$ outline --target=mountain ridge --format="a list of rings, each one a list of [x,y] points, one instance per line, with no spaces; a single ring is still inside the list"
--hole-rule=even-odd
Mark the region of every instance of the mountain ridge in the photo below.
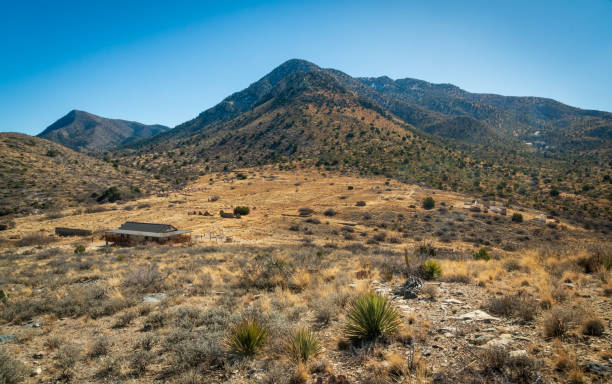
[[[73,109],[48,127],[36,136],[40,138],[44,138],[78,151],[95,151],[112,149],[136,140],[147,138],[161,132],[169,130],[169,128],[162,125],[148,125],[133,121],[106,118],[84,111]]]

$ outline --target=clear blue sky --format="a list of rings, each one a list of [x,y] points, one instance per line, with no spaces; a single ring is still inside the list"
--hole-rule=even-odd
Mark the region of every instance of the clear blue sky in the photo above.
[[[139,1],[18,1],[0,0],[0,131],[17,131],[35,135],[72,109],[81,109],[103,116],[174,126],[193,117],[235,91],[241,90],[287,59],[300,58],[356,76],[388,75],[393,78],[413,77],[429,81],[453,83],[469,91],[550,97],[578,107],[612,111],[612,0],[556,1],[336,1]]]

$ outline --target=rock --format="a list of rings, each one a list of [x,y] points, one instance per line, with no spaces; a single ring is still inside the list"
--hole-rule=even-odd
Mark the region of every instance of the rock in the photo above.
[[[528,354],[526,350],[514,350],[509,353],[509,356],[512,358],[527,358],[528,356]]]
[[[610,365],[592,361],[586,363],[585,366],[588,370],[599,375],[602,375],[608,373],[612,373],[612,366]]]
[[[31,322],[26,324],[25,327],[27,329],[35,328],[39,328],[42,325],[40,321],[33,321]]]
[[[158,303],[162,300],[168,296],[164,293],[150,293],[152,294],[148,294],[144,295],[142,301],[146,303]]]
[[[494,348],[504,348],[509,344],[512,342],[512,336],[509,334],[503,334],[498,337],[499,338],[494,338],[490,340],[484,345],[485,347]]]
[[[15,340],[15,336],[11,334],[3,334],[1,335],[0,336],[0,344],[3,344]]]
[[[445,303],[450,304],[462,304],[462,302],[456,299],[450,298],[449,298],[441,300]]]
[[[421,289],[423,285],[423,281],[419,278],[414,276],[408,276],[405,282],[394,290],[395,293],[405,298],[416,298],[418,293]]]
[[[482,321],[488,322],[495,321],[500,321],[500,319],[492,316],[481,310],[476,310],[471,312],[470,312],[460,316],[459,316],[455,318],[459,320]]]
[[[494,339],[494,336],[489,334],[477,334],[472,336],[469,340],[470,343],[474,345],[478,345],[479,346],[487,343],[491,340]]]

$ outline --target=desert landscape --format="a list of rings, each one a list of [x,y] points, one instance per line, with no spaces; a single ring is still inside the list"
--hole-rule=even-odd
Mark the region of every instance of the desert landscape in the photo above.
[[[345,383],[507,381],[516,382],[604,382],[610,377],[611,337],[608,332],[611,310],[610,242],[608,236],[581,229],[560,220],[541,220],[542,212],[510,206],[506,214],[470,211],[473,197],[401,183],[381,177],[363,177],[303,170],[298,173],[263,167],[202,176],[195,182],[166,196],[100,205],[100,212],[89,213],[65,211],[63,217],[29,216],[15,219],[15,227],[2,232],[6,239],[0,263],[4,300],[1,313],[3,349],[23,363],[28,382],[67,380],[78,382],[103,382],[119,380],[191,382],[302,382]],[[104,245],[102,231],[119,227],[125,221],[162,222],[193,231],[191,243],[174,245],[144,244],[126,248]],[[397,312],[398,324],[390,334],[352,339],[346,333],[355,299],[370,293],[384,298]],[[250,356],[229,345],[231,332],[248,320],[267,330],[265,339]],[[92,230],[93,236],[60,238],[52,232],[57,226]],[[221,218],[219,211],[231,212],[236,206],[248,206],[251,212],[238,218]],[[301,330],[314,345],[300,339],[298,357],[292,345]],[[422,279],[422,286],[409,287],[411,275]],[[427,197],[433,198],[435,207],[422,207]],[[521,223],[512,219],[516,213],[522,216]]]
[[[4,2],[0,16],[0,324],[0,384],[113,383],[248,384],[612,384],[612,50],[612,1],[367,1],[90,1]]]

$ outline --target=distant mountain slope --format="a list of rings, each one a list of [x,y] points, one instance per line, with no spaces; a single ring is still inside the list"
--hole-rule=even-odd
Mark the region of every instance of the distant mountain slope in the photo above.
[[[551,99],[535,97],[518,97],[487,94],[470,93],[450,84],[433,84],[425,81],[407,78],[395,80],[383,76],[376,78],[358,78],[360,82],[375,91],[393,98],[448,116],[461,116],[470,117],[491,128],[491,132],[494,132],[507,140],[517,138],[524,142],[529,142],[538,148],[556,152],[578,151],[592,149],[604,149],[612,144],[608,138],[612,131],[612,113],[580,109],[566,105]],[[464,128],[474,124],[464,118]],[[461,124],[456,126],[461,133]]]
[[[58,210],[71,206],[82,207],[90,203],[95,205],[96,201],[92,193],[100,194],[106,189],[112,186],[117,186],[129,195],[136,195],[157,189],[158,182],[141,171],[102,161],[74,151],[51,141],[17,133],[0,133],[0,216],[11,214],[25,214],[47,209]]]
[[[140,139],[144,139],[165,131],[170,128],[160,125],[147,125],[136,122],[114,119],[103,118],[84,111],[73,110],[55,122],[37,136],[53,141],[75,150],[95,151],[111,149]]]

